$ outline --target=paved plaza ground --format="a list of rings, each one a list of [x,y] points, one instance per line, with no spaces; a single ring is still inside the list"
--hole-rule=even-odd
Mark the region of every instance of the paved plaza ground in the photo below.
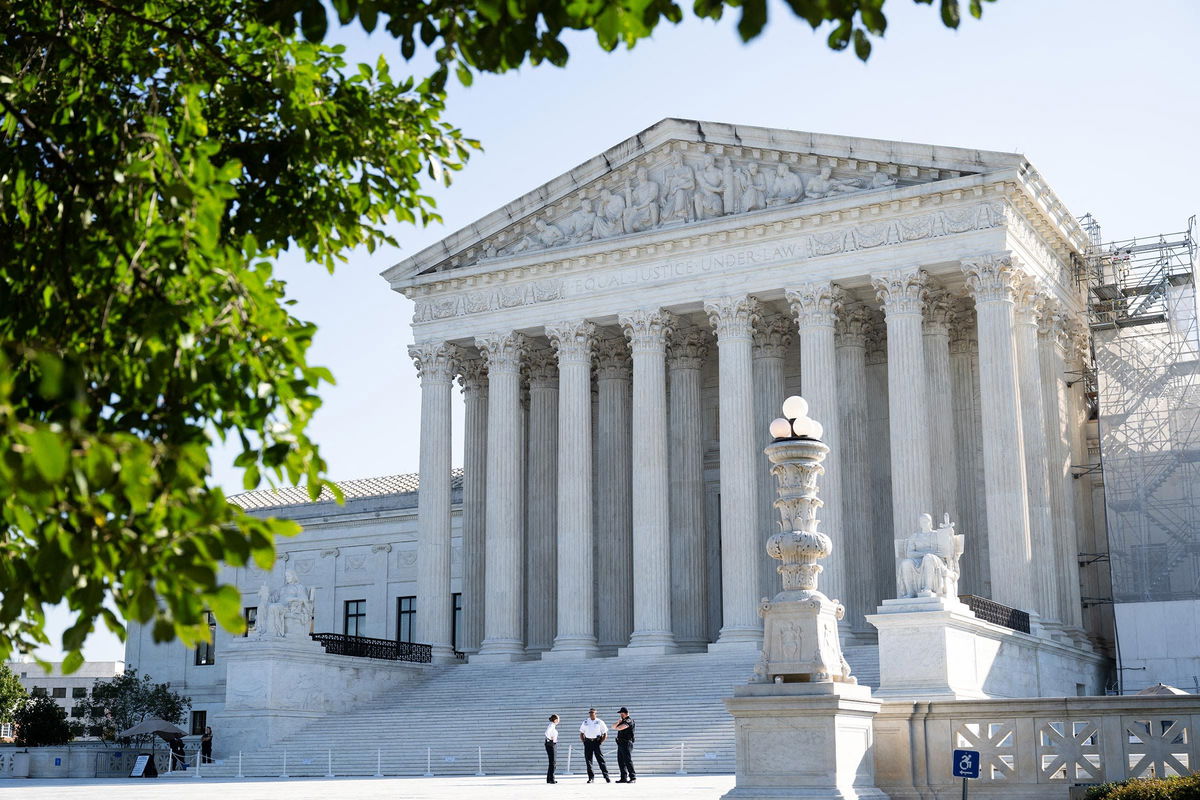
[[[529,800],[533,798],[573,799],[620,798],[687,800],[716,800],[735,785],[733,775],[645,776],[632,785],[605,784],[601,778],[589,786],[584,775],[560,777],[558,785],[549,785],[540,777],[359,778],[237,779],[176,778],[164,779],[13,779],[0,781],[0,798],[20,798],[24,800],[102,800],[109,797],[124,800],[148,800],[160,798],[175,800],[311,800],[456,800],[476,798],[480,800]]]

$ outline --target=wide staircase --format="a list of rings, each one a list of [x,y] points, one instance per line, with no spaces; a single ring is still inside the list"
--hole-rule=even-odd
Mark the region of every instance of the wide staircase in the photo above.
[[[592,659],[575,662],[546,661],[448,666],[415,683],[378,696],[370,705],[321,718],[264,750],[242,754],[240,766],[244,776],[404,775],[537,774],[546,770],[542,736],[549,714],[560,714],[559,773],[580,773],[584,768],[577,729],[592,705],[611,728],[618,718],[617,709],[628,705],[636,722],[635,763],[640,773],[731,773],[735,770],[734,725],[721,700],[750,677],[756,657],[744,652]],[[878,685],[878,647],[848,647],[845,654],[861,684]],[[219,763],[202,766],[204,776],[234,776],[239,768],[238,753],[217,753]],[[617,774],[614,734],[604,747],[611,773]]]

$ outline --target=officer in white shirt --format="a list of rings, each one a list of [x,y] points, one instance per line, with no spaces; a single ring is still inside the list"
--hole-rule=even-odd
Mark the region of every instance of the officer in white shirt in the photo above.
[[[589,708],[588,718],[584,720],[580,728],[580,738],[583,743],[589,784],[595,780],[592,763],[593,755],[606,782],[611,782],[604,757],[601,751],[601,745],[607,736],[608,728],[603,720],[597,718],[595,708]]]
[[[548,759],[547,782],[552,784],[557,783],[555,778],[556,758],[556,749],[558,738],[557,725],[559,721],[559,717],[556,713],[549,716],[549,722],[545,732],[545,747]]]

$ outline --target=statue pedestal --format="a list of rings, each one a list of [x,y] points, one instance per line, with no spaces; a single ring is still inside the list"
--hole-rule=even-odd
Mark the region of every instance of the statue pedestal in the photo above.
[[[735,788],[723,796],[732,800],[842,799],[887,800],[887,795],[875,786],[873,718],[882,704],[871,696],[869,687],[843,683],[808,683],[752,684],[736,687],[734,697],[725,699],[727,709],[735,719],[737,763]]]

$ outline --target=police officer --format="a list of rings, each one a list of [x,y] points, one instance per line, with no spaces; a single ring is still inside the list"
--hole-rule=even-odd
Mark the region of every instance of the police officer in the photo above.
[[[548,762],[546,781],[551,784],[557,783],[555,776],[556,760],[556,748],[558,740],[558,734],[557,725],[559,721],[559,717],[556,713],[549,716],[549,723],[545,731],[545,746]]]
[[[597,718],[595,708],[589,708],[588,717],[580,726],[580,738],[583,743],[589,784],[594,781],[594,775],[592,761],[594,756],[606,782],[611,782],[608,774],[605,760],[600,748],[608,733],[608,729],[603,720]]]
[[[614,728],[617,732],[617,742],[618,764],[621,776],[617,783],[632,783],[636,781],[636,774],[632,759],[632,753],[634,738],[635,721],[629,716],[627,707],[622,707],[619,711],[620,719]]]

